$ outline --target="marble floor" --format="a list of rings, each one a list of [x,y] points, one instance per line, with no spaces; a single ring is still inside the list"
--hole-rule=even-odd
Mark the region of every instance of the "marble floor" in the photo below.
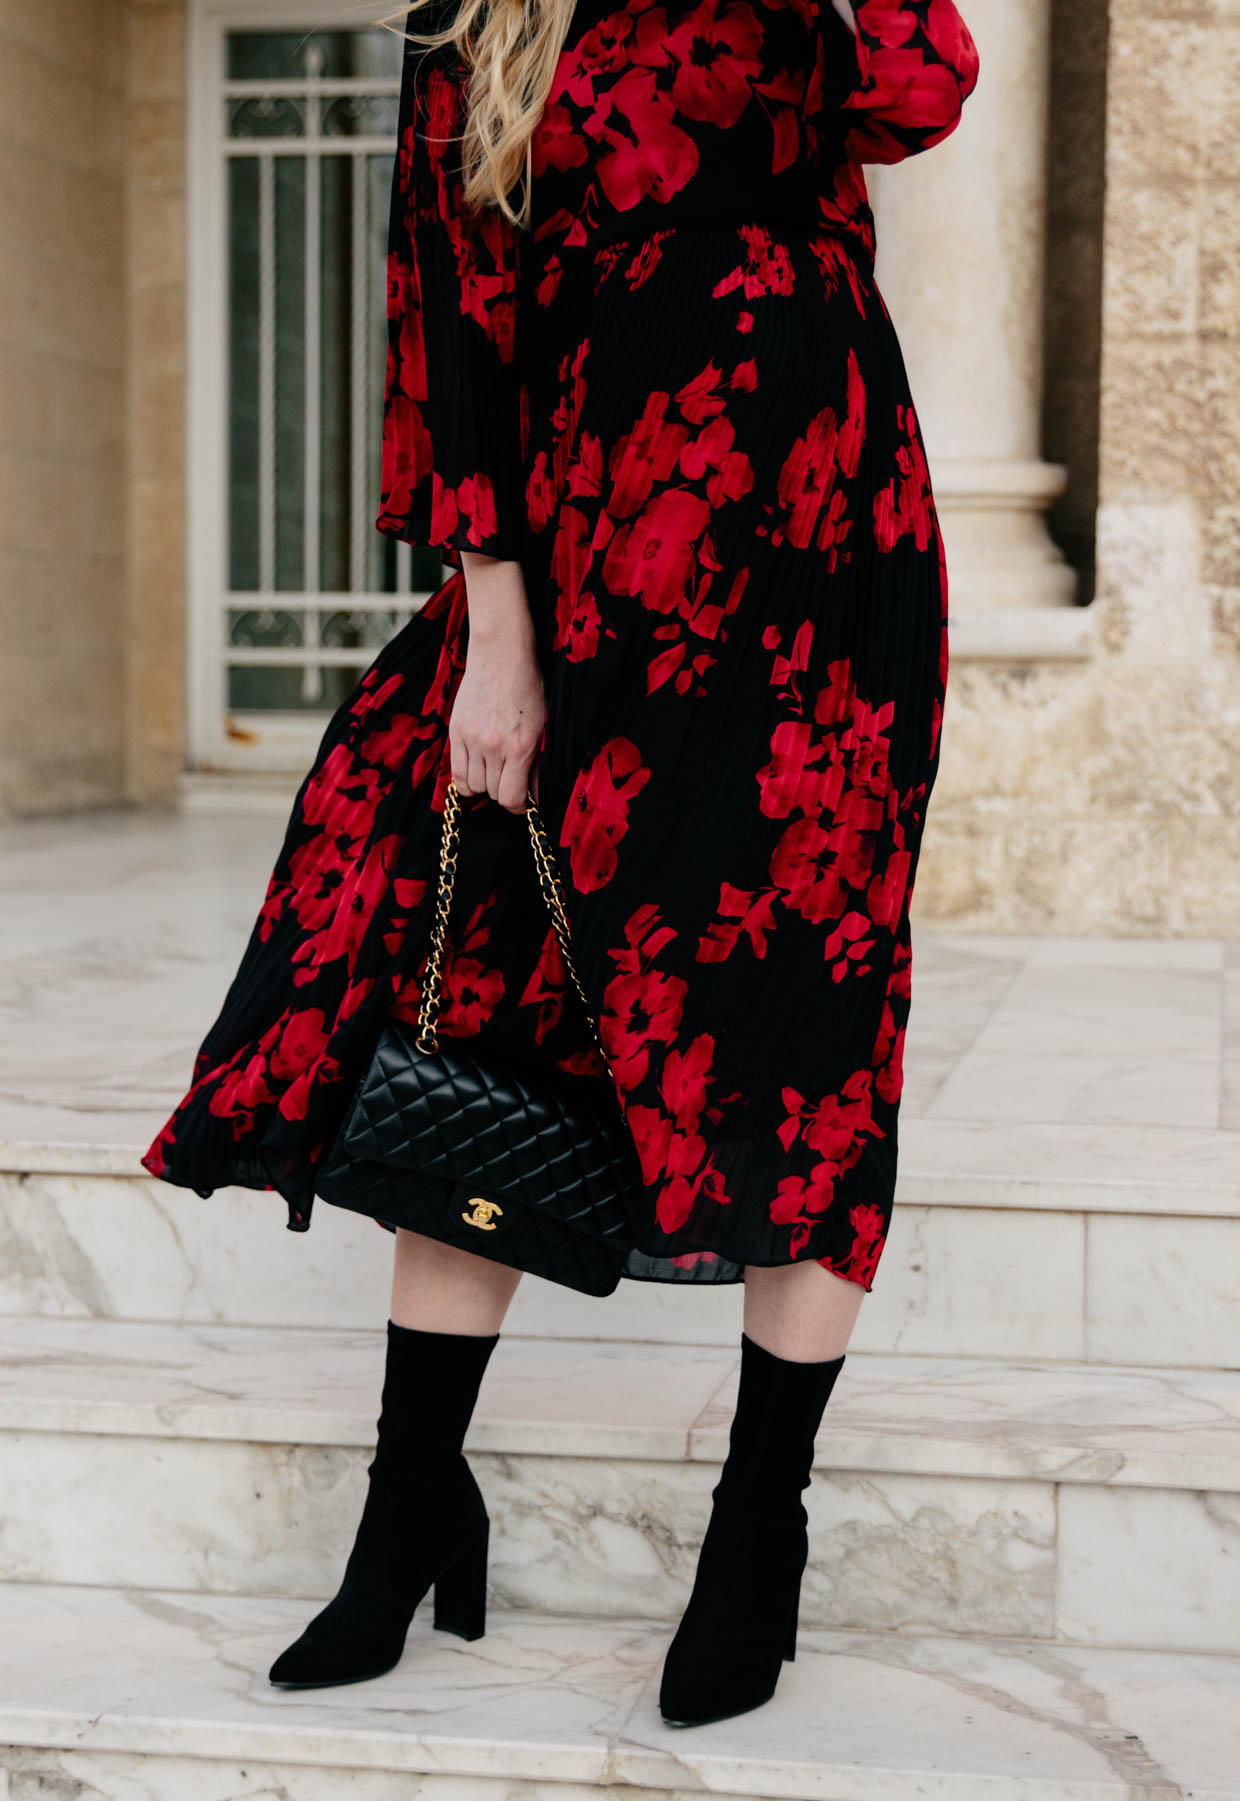
[[[904,1199],[935,1201],[948,1182],[956,1204],[1023,1206],[1029,1181],[1053,1185],[1097,1209],[1168,1211],[1190,1195],[1193,1212],[1234,1215],[1240,1196],[1240,941],[983,937],[918,931],[902,1139]],[[6,1167],[125,1172],[185,1088],[195,1047],[214,1015],[252,924],[281,834],[280,821],[263,815],[114,814],[30,823],[0,830],[0,1151]]]
[[[895,1634],[805,1632],[771,1706],[714,1727],[676,1732],[660,1722],[656,1691],[668,1626],[517,1615],[494,1617],[483,1640],[467,1645],[415,1623],[402,1664],[380,1680],[305,1696],[272,1690],[264,1675],[272,1658],[304,1623],[305,1604],[279,1599],[0,1584],[0,1745],[0,1767],[12,1771],[11,1794],[201,1801],[294,1794],[301,1801],[441,1796],[447,1801],[549,1797],[709,1794],[811,1801],[1166,1801],[1240,1801],[1240,1660],[1227,1657],[1050,1646],[1022,1640],[973,1641]],[[422,1773],[416,1788],[379,1783],[378,1772]]]
[[[0,830],[0,1314],[0,1425],[11,1479],[0,1598],[0,1796],[73,1795],[84,1801],[569,1801],[706,1794],[805,1801],[1240,1801],[1240,1658],[1234,1652],[1236,1497],[1240,1490],[1240,1373],[1235,1364],[1235,1223],[1240,1220],[1240,942],[982,937],[918,931],[901,1152],[904,1245],[824,1428],[816,1489],[838,1536],[860,1524],[880,1550],[859,1567],[869,1588],[889,1538],[898,1563],[951,1572],[951,1607],[900,1613],[821,1611],[811,1617],[857,1630],[805,1631],[774,1708],[691,1735],[663,1728],[655,1701],[667,1629],[639,1578],[662,1520],[646,1492],[677,1493],[694,1521],[694,1481],[722,1452],[736,1369],[734,1323],[671,1325],[643,1284],[628,1328],[603,1341],[583,1313],[533,1314],[489,1374],[472,1431],[509,1555],[487,1638],[468,1646],[416,1624],[403,1665],[376,1683],[300,1697],[271,1690],[264,1671],[319,1591],[249,1496],[261,1490],[288,1499],[288,1546],[303,1554],[301,1487],[318,1518],[373,1433],[374,1360],[379,1233],[351,1216],[298,1238],[295,1270],[281,1220],[223,1196],[208,1217],[126,1175],[178,1096],[250,930],[282,829],[270,815],[114,814]],[[597,1536],[611,1592],[623,1572],[633,1617],[604,1620],[592,1586],[548,1588],[567,1517]],[[542,1496],[549,1471],[559,1485],[544,1562],[522,1482]],[[993,1612],[1002,1595],[1027,1597],[1026,1614]],[[1055,1584],[1063,1631],[1042,1620]],[[673,1562],[698,1534],[678,1526]],[[929,1539],[907,1530],[934,1512]]]
[[[818,1439],[817,1468],[846,1470],[1240,1493],[1240,1371],[1038,1364],[972,1357],[889,1356],[852,1352]],[[362,1447],[372,1444],[379,1332],[11,1316],[0,1320],[0,1431]],[[470,1450],[507,1456],[538,1455],[619,1460],[722,1462],[734,1406],[739,1361],[734,1347],[513,1338],[488,1368],[468,1440]]]

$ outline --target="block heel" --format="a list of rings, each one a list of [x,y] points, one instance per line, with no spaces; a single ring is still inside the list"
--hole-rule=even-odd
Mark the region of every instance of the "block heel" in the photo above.
[[[448,1632],[470,1642],[480,1638],[485,1634],[489,1527],[484,1527],[480,1535],[462,1557],[442,1573],[435,1581],[433,1624],[435,1630]]]

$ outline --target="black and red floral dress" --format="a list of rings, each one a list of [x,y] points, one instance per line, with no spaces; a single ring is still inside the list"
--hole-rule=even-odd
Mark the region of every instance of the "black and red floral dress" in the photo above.
[[[298,797],[250,945],[195,1066],[194,1085],[143,1159],[151,1173],[205,1193],[230,1182],[279,1190],[293,1230],[309,1226],[316,1175],[387,1015],[416,1017],[448,764],[446,727],[469,633],[461,549],[521,560],[549,703],[539,775],[541,809],[558,844],[578,962],[611,1068],[598,1061],[542,906],[523,821],[483,798],[467,804],[442,1029],[488,1056],[552,1064],[614,1082],[648,1184],[648,1219],[628,1273],[667,1280],[733,1280],[744,1266],[808,1260],[870,1288],[891,1217],[910,976],[909,900],[937,761],[947,667],[946,580],[939,522],[901,352],[873,274],[874,233],[861,165],[923,152],[951,133],[978,73],[976,48],[952,0],[850,0],[856,35],[827,0],[580,0],[533,145],[533,229],[464,208],[456,158],[464,83],[450,53],[406,54],[390,231],[388,364],[380,531],[441,550],[451,576],[379,656],[332,720]]]

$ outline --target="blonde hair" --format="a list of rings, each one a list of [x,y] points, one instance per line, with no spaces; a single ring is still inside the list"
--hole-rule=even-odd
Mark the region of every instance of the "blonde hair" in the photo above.
[[[555,67],[573,16],[576,0],[461,0],[450,27],[437,31],[404,31],[400,33],[426,50],[454,47],[468,69],[468,92],[461,156],[465,200],[471,205],[496,207],[514,224],[527,228],[530,221],[530,144],[553,81]],[[418,13],[433,0],[413,0],[377,22],[392,30],[391,21]],[[510,197],[515,189],[520,197],[515,208]]]

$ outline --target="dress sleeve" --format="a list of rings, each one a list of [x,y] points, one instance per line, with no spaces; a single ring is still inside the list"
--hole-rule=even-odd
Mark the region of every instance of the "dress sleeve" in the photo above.
[[[854,79],[840,102],[846,131],[845,148],[850,159],[860,162],[893,163],[929,148],[946,138],[958,125],[964,102],[977,83],[979,60],[974,40],[952,0],[849,0],[856,28],[851,55],[855,58]],[[842,24],[838,38],[849,35]]]
[[[414,544],[440,547],[454,563],[452,551],[466,549],[508,559],[520,555],[524,503],[521,459],[520,390],[515,356],[518,310],[520,232],[496,209],[466,207],[459,161],[467,72],[452,47],[427,53],[406,40],[398,115],[398,149],[393,178],[387,265],[388,348],[383,418],[379,531]],[[411,15],[415,25],[429,12],[437,29],[446,15],[442,3]]]

